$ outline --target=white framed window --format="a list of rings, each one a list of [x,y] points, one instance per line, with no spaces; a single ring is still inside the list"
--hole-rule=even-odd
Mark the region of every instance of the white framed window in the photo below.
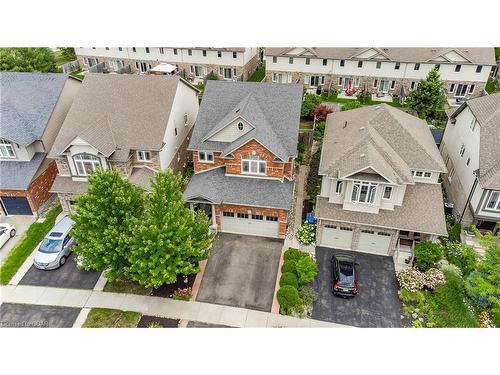
[[[191,56],[192,56],[192,50],[190,49],[188,49],[188,55]]]
[[[358,181],[353,182],[353,187],[351,199],[352,202],[363,203],[373,203],[375,196],[376,192],[377,184]]]
[[[451,181],[455,173],[455,169],[453,165],[452,165],[450,169],[449,170],[448,178],[451,183]]]
[[[15,158],[16,156],[12,143],[4,139],[0,139],[0,157],[9,158]]]
[[[431,172],[424,172],[424,173],[423,177],[426,178],[431,178],[432,174]]]
[[[472,83],[469,87],[469,89],[468,93],[471,94],[474,92],[475,85],[473,84]]]
[[[310,58],[306,58],[305,61],[305,63],[306,65],[310,65]]]
[[[418,87],[418,83],[416,81],[412,81],[410,87],[411,90],[413,90],[417,88]]]
[[[416,63],[414,66],[414,70],[419,70],[420,66],[420,63]]]
[[[393,187],[391,186],[385,186],[384,188],[383,199],[389,200],[390,199],[391,199]]]
[[[396,82],[397,81],[393,80],[391,82],[390,88],[393,89],[395,88],[395,84]]]
[[[466,145],[462,144],[460,149],[459,152],[460,157],[463,157],[465,152],[465,146]]]
[[[174,127],[174,133],[176,137],[178,136],[178,132],[177,127]]]
[[[476,68],[476,73],[481,73],[483,67],[482,65],[478,65]]]
[[[360,79],[359,78],[355,78],[353,79],[354,85],[354,87],[359,87],[360,83]]]
[[[160,54],[164,54],[164,48],[163,47],[159,47],[159,52]]]
[[[175,47],[173,50],[173,54],[176,55],[178,54],[178,51]]]
[[[101,166],[100,159],[96,156],[89,154],[82,153],[84,154],[77,154],[72,157],[74,161],[77,173],[80,176],[86,176],[94,171]]]
[[[147,162],[151,161],[151,155],[150,151],[142,150],[138,150],[137,153],[137,157],[138,161]]]
[[[461,65],[456,65],[455,68],[455,72],[460,72],[461,68]]]
[[[272,221],[276,222],[278,221],[278,217],[276,216],[266,216],[266,221]]]
[[[277,56],[273,56],[272,61],[273,63],[277,63]]]
[[[438,71],[440,70],[440,64],[435,64],[435,65],[434,69]]]
[[[217,55],[219,59],[220,58],[222,57],[222,52],[221,51],[217,51]]]
[[[237,56],[237,52],[233,52],[233,58],[235,58],[236,60]]]
[[[338,86],[342,86],[343,84],[343,77],[339,77],[338,84]]]
[[[379,61],[377,62],[376,63],[376,69],[380,69],[381,67],[381,62]]]
[[[500,192],[498,191],[493,191],[490,195],[486,208],[490,210],[500,211]]]
[[[455,87],[455,83],[452,83],[450,86],[449,92],[451,93],[454,92]]]
[[[150,51],[149,47],[145,47],[145,49],[146,53],[150,53]]]
[[[399,70],[400,68],[400,62],[396,62],[395,65],[395,70]]]
[[[224,211],[223,214],[224,217],[233,217],[235,216],[234,212],[232,212]]]
[[[249,218],[249,214],[247,213],[239,213],[238,211],[237,215],[237,219],[238,218],[248,219]]]
[[[470,157],[468,157],[466,163],[467,166],[469,166],[470,162]]]
[[[338,180],[336,183],[336,187],[335,191],[337,195],[340,195],[342,192],[343,185],[343,181]]]
[[[289,64],[293,64],[293,57],[289,57]]]
[[[323,59],[322,61],[322,65],[325,66],[327,65],[327,59]]]
[[[344,67],[345,65],[345,60],[340,60],[340,67]]]
[[[221,76],[225,79],[232,79],[233,77],[233,68],[221,67],[219,72]]]
[[[207,52],[208,51],[204,50],[203,49],[202,54],[205,58],[207,56]]]
[[[199,151],[198,154],[198,161],[203,162],[209,163],[213,163],[214,161],[214,157],[213,152],[205,151]]]
[[[251,218],[254,220],[262,220],[260,221],[264,220],[264,216],[262,215],[256,214],[252,214]]]
[[[206,67],[202,66],[195,65],[191,65],[190,68],[191,73],[193,74],[197,77],[204,77],[206,74]]]
[[[309,85],[310,83],[310,75],[304,75],[304,84],[305,84]]]
[[[242,173],[246,174],[265,175],[267,169],[266,165],[266,161],[257,155],[247,155],[242,158],[242,164],[241,169]]]

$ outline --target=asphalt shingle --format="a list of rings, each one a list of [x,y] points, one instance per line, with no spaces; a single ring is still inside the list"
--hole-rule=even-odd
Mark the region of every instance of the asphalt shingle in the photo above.
[[[0,160],[0,189],[27,190],[30,184],[43,162],[46,155],[45,153],[37,152],[30,161],[22,161]]]

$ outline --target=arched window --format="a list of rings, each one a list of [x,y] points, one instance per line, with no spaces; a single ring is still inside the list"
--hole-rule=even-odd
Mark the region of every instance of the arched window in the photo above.
[[[238,130],[242,131],[244,128],[244,126],[242,122],[239,122],[238,125]]]
[[[91,173],[95,171],[101,164],[100,159],[96,156],[89,154],[84,153],[78,154],[73,156],[73,158],[77,172],[78,176],[86,176]]]
[[[249,174],[257,174],[266,175],[266,161],[258,155],[247,155],[242,158],[242,173]]]

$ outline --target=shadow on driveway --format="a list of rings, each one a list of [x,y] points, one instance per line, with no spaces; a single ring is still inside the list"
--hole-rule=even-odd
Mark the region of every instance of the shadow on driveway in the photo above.
[[[275,285],[283,241],[278,239],[224,233],[220,233],[213,245],[212,251],[206,266],[200,288],[197,297],[197,301],[240,307],[269,312],[271,311]]]
[[[316,247],[316,257],[318,265],[318,275],[313,285],[318,294],[318,299],[314,304],[312,316],[315,319],[344,324],[359,327],[401,327],[401,305],[397,293],[397,281],[395,275],[392,257],[375,255],[363,253],[335,250],[328,248]],[[359,284],[359,292],[357,296],[346,299],[334,296],[331,291],[332,276],[330,260],[333,254],[341,252],[354,255],[358,264]]]
[[[72,253],[65,264],[60,268],[53,270],[40,270],[32,265],[28,271],[24,276],[19,283],[21,285],[29,285],[68,288],[81,289],[93,289],[100,276],[101,272],[95,271],[89,271],[79,270],[76,266],[75,260],[76,256],[75,253]]]

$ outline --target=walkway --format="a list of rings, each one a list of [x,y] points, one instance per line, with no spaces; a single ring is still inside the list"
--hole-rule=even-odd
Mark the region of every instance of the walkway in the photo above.
[[[1,297],[1,302],[40,305],[75,307],[82,308],[82,313],[88,313],[88,309],[95,307],[117,309],[128,311],[135,311],[145,315],[150,315],[174,319],[179,319],[235,327],[262,327],[329,327],[340,328],[349,326],[309,319],[301,319],[269,313],[240,308],[199,302],[186,302],[166,298],[117,293],[112,293],[93,290],[85,290],[45,287],[16,285],[9,285],[0,287]],[[82,319],[78,319],[83,323]]]

